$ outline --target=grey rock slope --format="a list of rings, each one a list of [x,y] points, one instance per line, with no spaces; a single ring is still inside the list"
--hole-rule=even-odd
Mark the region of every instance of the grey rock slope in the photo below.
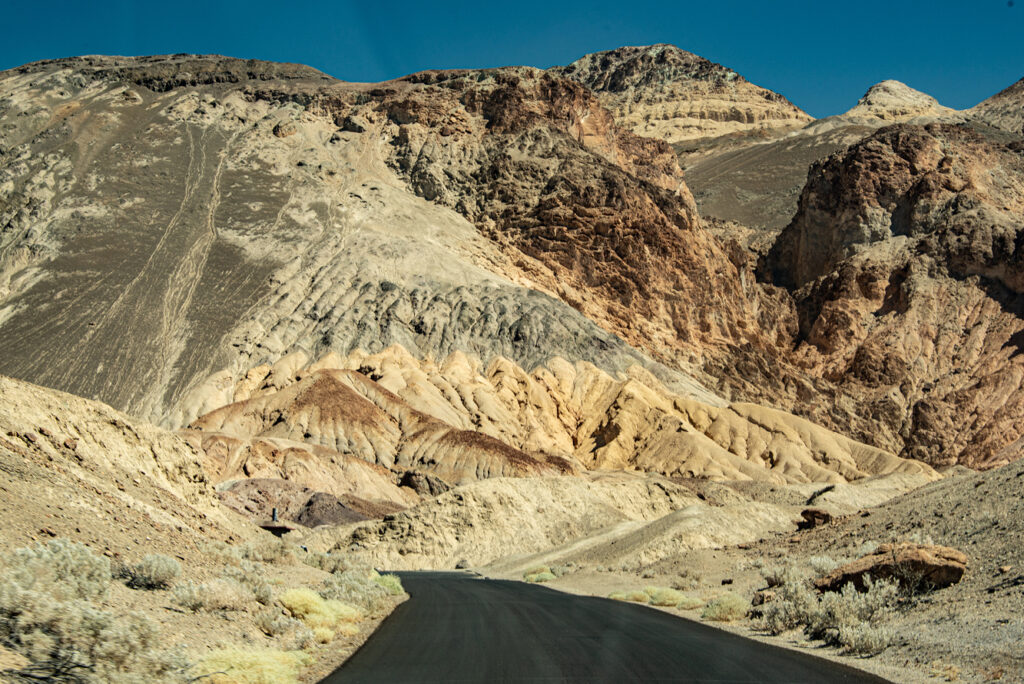
[[[639,362],[679,387],[713,398],[684,376],[660,366],[557,299],[534,289],[502,252],[459,214],[415,195],[390,160],[402,114],[390,112],[371,123],[357,113],[359,105],[381,95],[369,87],[343,84],[307,67],[213,57],[175,56],[146,58],[91,57],[32,64],[0,75],[0,372],[100,400],[152,421],[162,422],[182,395],[217,369],[244,369],[300,348],[315,357],[326,351],[377,350],[398,342],[418,355],[440,357],[460,348],[486,359],[500,353],[529,368],[555,355],[591,361],[611,371]]]

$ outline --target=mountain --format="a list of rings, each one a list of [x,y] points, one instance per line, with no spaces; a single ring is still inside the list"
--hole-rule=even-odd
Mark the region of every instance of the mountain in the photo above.
[[[917,447],[937,430],[915,416],[917,399],[892,395],[897,376],[874,373],[852,382],[842,354],[825,363],[805,351],[823,291],[811,296],[804,290],[854,255],[848,248],[895,221],[883,243],[895,244],[933,219],[906,215],[899,206],[875,211],[875,186],[907,174],[884,153],[882,172],[863,172],[857,158],[889,138],[876,138],[845,161],[812,168],[796,220],[776,242],[757,282],[757,256],[698,213],[670,145],[623,129],[592,89],[561,72],[518,67],[420,73],[382,84],[345,84],[308,68],[203,55],[145,58],[90,57],[29,65],[0,75],[6,125],[2,141],[4,243],[0,247],[0,339],[5,346],[0,372],[108,401],[133,415],[177,428],[232,402],[224,393],[254,368],[290,359],[378,352],[398,344],[418,360],[466,353],[485,365],[501,357],[528,374],[556,359],[590,363],[614,379],[638,365],[674,395],[716,408],[747,401],[795,414],[883,450],[941,463],[995,464],[1003,456],[979,456],[982,443],[1002,449],[1014,440],[982,436],[1002,423],[981,421],[952,453]],[[666,83],[719,83],[726,71],[674,49],[658,46],[583,59],[574,70],[605,91],[663,92]],[[931,100],[891,82],[870,90],[858,107],[910,116]],[[294,436],[270,425],[224,434],[224,420],[221,445],[238,458]],[[776,147],[862,126],[865,116],[823,121],[758,149],[766,158],[795,167]],[[958,141],[946,147],[951,168],[977,169],[995,146]],[[985,181],[990,190],[969,200],[1002,216],[1013,203],[1002,186]],[[1008,184],[1017,176],[1011,151],[997,149]],[[923,387],[941,372],[906,371]],[[391,422],[412,409],[376,406]],[[278,411],[265,398],[239,411]],[[862,349],[854,331],[836,349]],[[491,434],[512,451],[535,448]],[[974,382],[987,366],[977,365],[963,382]],[[739,93],[756,88],[734,78]],[[981,184],[966,170],[961,183]]]
[[[982,122],[995,128],[1019,135],[1024,134],[1024,78],[980,103],[966,112],[971,119]]]
[[[626,47],[587,55],[566,66],[550,69],[552,73],[581,82],[596,93],[600,101],[612,114],[618,124],[640,135],[666,140],[671,143],[741,133],[775,133],[801,127],[813,119],[779,94],[753,84],[734,71],[671,45],[659,44],[650,46]]]
[[[853,108],[842,114],[812,122],[797,131],[779,131],[770,136],[738,139],[725,146],[716,140],[695,149],[676,147],[687,170],[687,178],[702,214],[747,225],[768,236],[773,236],[786,225],[796,210],[801,189],[807,177],[807,169],[814,162],[857,142],[883,126],[906,121],[961,121],[964,115],[938,103],[934,98],[894,80],[886,80],[872,86]]]
[[[922,92],[916,90],[899,81],[889,79],[875,84],[861,97],[856,106],[841,115],[845,118],[865,117],[881,119],[888,122],[898,122],[905,121],[918,117],[946,117],[955,113],[955,110],[940,105],[936,99]]]
[[[1019,344],[1024,322],[1020,215],[1024,207],[1024,141],[994,137],[964,126],[902,124],[886,128],[811,167],[797,213],[762,261],[766,276],[793,291],[800,320],[800,340],[793,357],[796,364],[860,396],[863,405],[877,416],[877,431],[895,452],[937,465],[959,462],[974,467],[992,467],[1020,457],[1020,429],[1024,400],[1020,379],[1024,376]]]
[[[611,334],[636,324],[631,310],[657,307],[665,320],[678,307],[649,294],[669,286],[647,262],[667,254],[688,255],[695,275],[668,281],[697,296],[719,267],[696,255],[720,250],[703,230],[668,145],[622,132],[584,87],[537,71],[517,69],[420,75],[379,86],[344,84],[307,68],[215,57],[175,56],[134,59],[94,57],[33,64],[0,74],[4,127],[0,143],[0,226],[0,337],[5,347],[0,372],[97,398],[151,421],[178,426],[191,421],[175,403],[214,370],[274,362],[291,351],[377,351],[397,342],[421,355],[468,351],[487,359],[498,353],[531,367],[556,355],[617,370],[640,362],[674,386],[714,401],[710,394],[680,371],[670,370]],[[626,337],[635,341],[648,333],[642,326]],[[601,329],[580,310],[612,329]]]

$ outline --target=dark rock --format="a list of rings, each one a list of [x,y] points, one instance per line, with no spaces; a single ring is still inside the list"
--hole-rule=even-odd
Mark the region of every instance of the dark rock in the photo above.
[[[433,475],[416,471],[406,471],[399,482],[399,486],[408,487],[421,496],[426,497],[434,497],[451,489],[451,486],[443,480]]]
[[[802,530],[815,528],[821,525],[827,524],[832,521],[832,517],[831,513],[823,509],[817,508],[808,508],[800,512],[803,520],[797,523],[797,528]]]

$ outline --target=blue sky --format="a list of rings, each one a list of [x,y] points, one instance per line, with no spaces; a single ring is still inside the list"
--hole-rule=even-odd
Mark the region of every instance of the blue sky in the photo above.
[[[429,68],[479,67],[521,64],[543,67],[569,62],[586,53],[627,45],[669,42],[735,69],[754,83],[779,91],[815,117],[844,112],[871,84],[890,77],[936,96],[946,106],[966,108],[1024,77],[1024,0],[997,0],[909,2],[867,0],[853,3],[719,1],[654,3],[643,0],[497,3],[493,2],[306,2],[302,0],[138,3],[115,0],[95,2],[5,2],[5,36],[0,45],[0,70],[37,60],[83,54],[152,54],[192,52],[305,63],[347,81],[378,81]]]

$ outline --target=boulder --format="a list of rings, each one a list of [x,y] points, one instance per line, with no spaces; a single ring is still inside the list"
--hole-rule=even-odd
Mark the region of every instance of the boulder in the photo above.
[[[800,513],[803,520],[797,523],[797,528],[802,530],[805,529],[811,529],[818,526],[830,523],[832,520],[832,514],[826,510],[819,508],[807,508]]]
[[[850,582],[863,592],[868,576],[871,580],[894,579],[904,588],[913,590],[942,588],[959,582],[966,570],[968,561],[967,556],[958,550],[945,546],[911,543],[882,544],[875,552],[842,566],[815,581],[815,586],[821,591],[837,591]]]

